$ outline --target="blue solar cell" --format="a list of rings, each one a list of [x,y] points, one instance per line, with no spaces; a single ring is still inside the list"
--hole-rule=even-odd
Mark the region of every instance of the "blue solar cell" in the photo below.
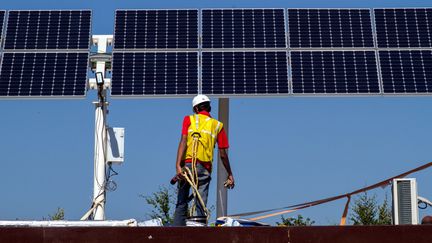
[[[394,93],[402,94],[407,93],[432,93],[432,50],[396,50],[394,51],[379,51],[380,65],[384,92],[389,94]]]
[[[85,96],[87,78],[88,62],[88,53],[74,53],[70,52],[64,53],[44,53],[40,52],[12,53],[8,52],[3,54],[3,58],[0,75],[0,96],[5,97],[37,97],[66,96],[70,97],[77,96]]]
[[[111,94],[114,96],[141,96],[164,95],[177,95],[198,94],[198,52],[114,52],[113,57],[112,86]]]
[[[380,93],[377,69],[375,51],[292,51],[291,55],[293,94],[369,94]]]
[[[198,48],[198,10],[118,10],[115,17],[114,46],[115,49],[163,49],[172,48],[176,49],[187,48]]]
[[[31,50],[40,49],[44,50],[51,49],[81,49],[88,50],[90,45],[91,19],[91,11],[85,10],[73,10],[67,11],[64,10],[60,11],[9,11],[4,49],[9,50]]]
[[[203,48],[286,48],[285,22],[284,9],[206,9],[202,11],[202,44]]]
[[[375,21],[377,36],[378,47],[385,48],[423,47],[428,48],[432,47],[432,8],[420,8],[416,9],[374,9],[375,17]]]
[[[5,11],[1,11],[0,9],[0,40],[4,39],[3,38],[3,28],[5,16]]]
[[[235,52],[202,52],[202,93],[207,94],[243,94],[288,94],[287,54],[286,52]]]
[[[305,48],[336,47],[374,47],[370,10],[364,9],[288,9],[289,37],[289,44],[291,48]]]

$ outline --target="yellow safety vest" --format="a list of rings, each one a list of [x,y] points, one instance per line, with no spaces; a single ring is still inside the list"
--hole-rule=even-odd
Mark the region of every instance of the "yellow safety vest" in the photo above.
[[[217,139],[217,137],[223,126],[223,124],[215,119],[201,114],[197,114],[195,115],[191,115],[190,118],[191,125],[189,127],[188,131],[187,144],[187,148],[185,156],[185,159],[192,159],[193,155],[193,148],[194,136],[198,137],[197,161],[198,160],[202,162],[207,162],[211,163],[213,160],[213,153],[214,149]]]

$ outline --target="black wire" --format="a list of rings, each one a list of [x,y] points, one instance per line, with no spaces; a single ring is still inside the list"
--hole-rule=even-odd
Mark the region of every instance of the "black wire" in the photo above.
[[[108,166],[105,189],[108,191],[115,191],[117,189],[117,185],[116,182],[111,179],[114,175],[115,176],[119,174],[112,168],[112,163],[109,163]],[[111,173],[112,171],[112,175]]]
[[[426,202],[420,201],[418,203],[418,208],[422,209],[426,209],[428,206],[428,204]],[[423,205],[425,206],[420,206]]]
[[[96,178],[96,182],[97,184],[100,189],[99,194],[94,198],[97,198],[105,194],[105,190],[112,191],[116,190],[117,186],[117,184],[113,181],[111,179],[112,176],[118,175],[118,173],[112,169],[111,163],[109,163],[109,169],[105,171],[106,175],[105,180],[102,184],[97,179],[96,174],[95,174],[97,170],[96,165],[97,167],[97,163],[95,161],[95,166],[94,177]],[[103,87],[99,86],[98,92],[99,106],[101,107],[102,111],[102,115],[103,117],[105,99],[102,93],[103,91]],[[100,119],[102,119],[100,113],[97,113],[96,120],[96,125],[99,124]],[[96,144],[99,144],[99,137],[100,136],[96,135]],[[106,156],[105,151],[105,150],[104,146],[102,149],[103,155]],[[94,212],[92,212],[92,214],[88,217],[90,218],[94,218]],[[92,208],[95,202],[93,200],[92,203],[91,208]],[[100,151],[95,151],[96,154]],[[104,161],[106,161],[106,157],[104,159]],[[95,147],[98,149],[98,146]],[[113,172],[113,174],[110,173]]]

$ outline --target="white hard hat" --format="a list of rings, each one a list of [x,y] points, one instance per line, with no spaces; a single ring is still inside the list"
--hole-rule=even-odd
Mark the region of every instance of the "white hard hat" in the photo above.
[[[205,95],[200,94],[196,96],[195,96],[192,101],[192,107],[194,107],[199,104],[206,102],[210,102],[210,99]]]

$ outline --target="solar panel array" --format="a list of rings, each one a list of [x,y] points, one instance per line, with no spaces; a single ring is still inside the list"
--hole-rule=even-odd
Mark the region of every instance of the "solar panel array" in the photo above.
[[[187,48],[198,48],[198,10],[117,10],[115,20],[115,38],[114,49],[167,49],[172,48],[176,49]]]
[[[202,75],[203,79],[202,86],[202,92],[205,94],[241,94],[245,95],[268,94],[288,94],[287,52],[262,51],[248,52],[237,52],[202,52]]]
[[[3,28],[5,16],[6,11],[2,10],[0,10],[0,40],[4,39],[3,38]]]
[[[289,93],[288,76],[288,57],[286,40],[285,9],[204,9],[202,13],[202,93],[214,95],[273,95]]]
[[[202,45],[203,48],[286,48],[285,21],[284,9],[206,9],[202,11],[202,36],[203,40]]]
[[[112,72],[112,96],[190,96],[199,93],[221,96],[253,95],[368,94],[431,94],[432,44],[432,8],[403,8],[399,9],[214,9],[156,10],[116,10]],[[1,54],[0,97],[65,97],[80,97],[85,96],[91,31],[91,10],[53,10],[49,11],[0,11]]]
[[[126,96],[149,95],[170,95],[197,94],[198,90],[198,56],[196,52],[115,52],[113,58],[113,80],[122,80],[122,82],[113,82],[111,94],[115,96],[118,95]]]
[[[330,48],[341,47],[374,47],[370,9],[288,9],[289,38],[290,44],[290,48],[321,48],[326,47]]]
[[[115,20],[112,81],[112,87],[111,96],[164,96],[191,95],[198,94],[198,10],[117,10]]]
[[[432,9],[422,9],[376,9],[374,10],[377,33],[377,37],[378,47],[383,48],[411,48],[413,47],[432,48]]]
[[[113,72],[113,95],[123,96],[168,95],[188,95],[199,93],[221,96],[240,95],[293,95],[313,94],[332,95],[429,93],[429,50],[432,46],[432,34],[430,30],[432,21],[432,9],[417,9],[231,9],[175,10],[120,10],[116,12],[116,18]],[[177,55],[193,52],[198,59],[198,66],[186,60],[185,72],[191,75],[187,81],[177,71],[167,71],[182,65],[172,66],[168,61],[164,68],[154,69],[152,65],[175,59],[175,54],[156,54],[174,50]],[[139,75],[150,71],[155,70],[156,75]],[[140,65],[133,65],[134,61],[139,55]],[[398,48],[397,52],[390,48]]]
[[[383,94],[428,94],[432,92],[432,78],[430,70],[432,67],[431,57],[432,39],[432,8],[419,8],[417,9],[410,8],[406,9],[374,9],[378,48],[381,71]]]
[[[80,10],[66,11],[9,11],[5,43],[4,50],[33,50],[37,49],[41,50],[46,49],[82,49],[89,50],[91,23],[91,11],[78,11]]]
[[[432,50],[398,50],[396,51],[379,51],[379,55],[381,64],[381,69],[384,92],[388,94],[395,93],[432,93]]]
[[[375,51],[292,51],[291,54],[293,93],[303,94],[371,94],[380,92],[375,54]]]
[[[50,10],[48,11],[9,11],[7,17],[4,33],[3,59],[1,63],[0,78],[0,97],[34,97],[84,97],[86,93],[88,65],[91,33],[91,10]]]
[[[12,97],[21,96],[21,97],[28,96],[36,97],[41,96],[84,96],[86,84],[88,53],[59,53],[27,52],[23,53],[15,52],[4,53],[2,68],[0,75],[0,96]]]
[[[318,94],[322,95],[345,94],[380,94],[379,78],[372,27],[371,13],[369,9],[288,9],[288,35],[290,51],[292,94]]]

